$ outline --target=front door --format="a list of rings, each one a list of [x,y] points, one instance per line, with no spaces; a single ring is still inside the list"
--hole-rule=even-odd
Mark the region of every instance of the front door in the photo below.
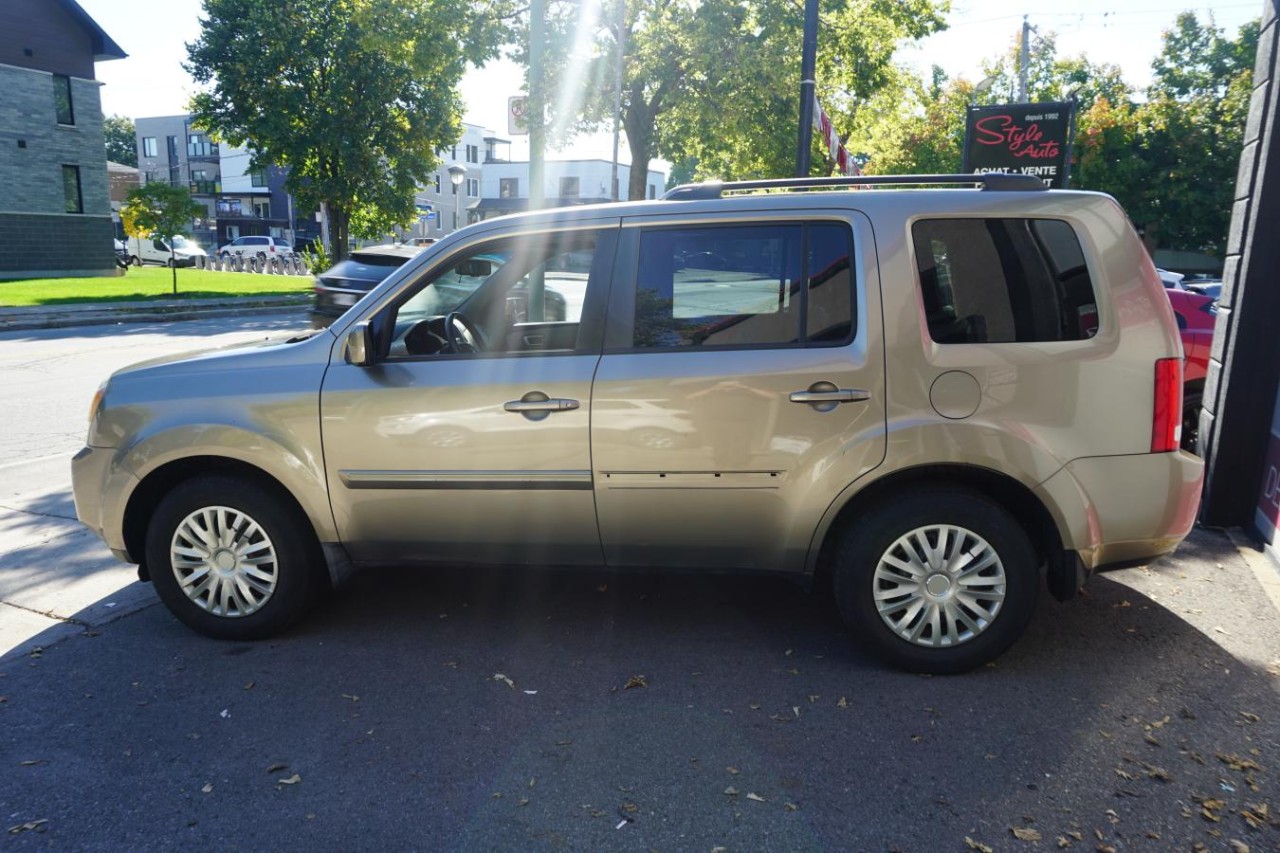
[[[441,259],[372,316],[384,357],[371,368],[346,364],[340,343],[324,382],[321,404],[325,462],[336,525],[352,558],[362,561],[435,561],[534,564],[599,564],[601,553],[593,499],[589,441],[590,388],[599,357],[603,312],[617,232],[616,223],[579,231],[534,233],[494,240],[479,239]]]
[[[593,387],[591,427],[598,516],[606,559],[610,565],[783,570],[802,569],[818,519],[845,486],[883,461],[885,450],[885,382],[878,279],[870,226],[864,217],[845,213],[811,214],[693,225],[651,217],[624,220],[606,347]]]

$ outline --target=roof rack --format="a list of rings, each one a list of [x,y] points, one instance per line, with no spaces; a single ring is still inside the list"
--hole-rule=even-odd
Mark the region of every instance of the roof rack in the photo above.
[[[767,189],[790,190],[794,189],[889,185],[979,185],[983,190],[1004,191],[1044,191],[1049,186],[1037,176],[1017,173],[990,172],[978,174],[842,176],[753,180],[732,182],[713,181],[679,186],[665,193],[662,199],[688,201],[721,198],[725,192]]]

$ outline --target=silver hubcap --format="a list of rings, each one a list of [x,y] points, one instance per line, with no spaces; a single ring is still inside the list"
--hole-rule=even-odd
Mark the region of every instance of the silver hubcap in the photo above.
[[[178,525],[171,542],[171,562],[174,574],[184,594],[200,608],[214,615],[231,618],[247,616],[261,609],[275,591],[278,580],[278,563],[273,544],[263,529],[250,516],[232,508],[216,506],[203,508],[191,513]]]
[[[1006,576],[999,555],[982,537],[964,528],[951,525],[928,525],[911,531],[894,542],[880,558],[873,577],[873,593],[876,606],[882,620],[896,635],[914,644],[927,647],[953,646],[971,640],[990,626],[1001,609],[1006,593]]]

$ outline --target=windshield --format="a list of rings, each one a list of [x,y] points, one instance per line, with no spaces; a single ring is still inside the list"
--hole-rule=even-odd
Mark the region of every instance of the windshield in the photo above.
[[[500,270],[508,260],[508,252],[490,252],[470,258],[444,272],[405,304],[399,312],[401,318],[420,318],[444,315],[456,309],[486,281]]]
[[[190,248],[194,247],[194,244],[189,242],[187,239],[180,235],[174,235],[171,240],[171,244],[175,249]]]

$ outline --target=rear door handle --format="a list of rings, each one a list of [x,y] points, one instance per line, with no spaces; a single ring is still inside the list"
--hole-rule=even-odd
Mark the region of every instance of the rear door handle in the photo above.
[[[852,389],[837,389],[830,390],[813,390],[799,391],[790,393],[789,398],[790,402],[810,404],[858,402],[869,400],[871,396],[867,391]]]

